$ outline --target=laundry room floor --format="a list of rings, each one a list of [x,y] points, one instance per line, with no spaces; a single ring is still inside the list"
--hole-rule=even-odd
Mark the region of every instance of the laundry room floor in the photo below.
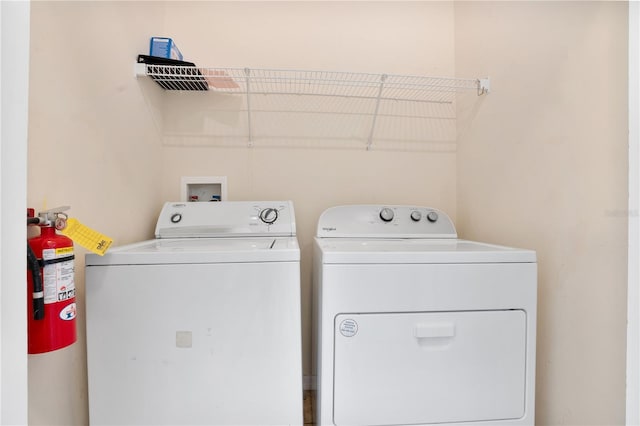
[[[309,390],[305,390],[303,394],[303,407],[304,425],[314,425],[314,415],[315,391]]]

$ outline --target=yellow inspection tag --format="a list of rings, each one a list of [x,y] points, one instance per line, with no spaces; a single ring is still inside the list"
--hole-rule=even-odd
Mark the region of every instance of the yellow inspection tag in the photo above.
[[[104,255],[111,245],[113,241],[112,239],[84,225],[74,218],[69,218],[65,229],[61,230],[60,233],[69,237],[76,243],[89,250],[99,255]]]

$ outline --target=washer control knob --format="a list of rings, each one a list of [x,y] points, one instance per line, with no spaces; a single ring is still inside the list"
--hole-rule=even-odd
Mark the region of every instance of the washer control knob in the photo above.
[[[394,216],[394,212],[392,209],[388,208],[384,208],[380,211],[379,215],[380,219],[384,221],[385,222],[389,222],[393,220]]]
[[[422,213],[419,211],[415,210],[413,211],[412,211],[410,216],[412,220],[416,222],[420,221],[422,217]]]
[[[438,214],[434,211],[432,211],[427,214],[427,219],[428,221],[433,223],[437,221],[438,219]]]
[[[265,208],[260,211],[259,216],[262,221],[263,222],[267,224],[272,224],[277,220],[278,216],[278,211],[274,208]]]
[[[174,213],[171,217],[170,219],[172,223],[179,223],[182,219],[182,214],[180,213]]]

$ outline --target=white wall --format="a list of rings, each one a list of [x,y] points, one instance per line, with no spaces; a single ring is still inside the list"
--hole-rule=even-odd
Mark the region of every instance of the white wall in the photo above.
[[[640,424],[640,216],[640,78],[640,3],[630,1],[629,6],[629,114],[629,188],[628,255],[627,327],[626,392],[626,424],[631,425]]]
[[[0,256],[2,261],[0,271],[0,424],[13,425],[27,424],[27,343],[26,339],[27,323],[25,297],[26,291],[24,277],[26,266],[26,228],[25,224],[28,94],[29,48],[29,22],[30,2],[0,2],[0,83],[1,112],[0,119]]]
[[[535,249],[539,260],[537,386],[537,424],[594,425],[624,424],[625,407],[625,359],[627,224],[627,147],[627,3],[612,2],[473,2],[456,4],[456,72],[462,75],[471,72],[492,76],[492,90],[458,143],[458,230],[463,237]]]

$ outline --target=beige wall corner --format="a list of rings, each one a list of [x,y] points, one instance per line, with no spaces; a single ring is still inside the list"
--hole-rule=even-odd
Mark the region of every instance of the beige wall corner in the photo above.
[[[458,178],[458,226],[461,237],[536,249],[539,263],[536,424],[598,425],[624,424],[627,226],[627,3],[607,2],[456,2],[456,73],[463,75],[469,72],[492,76],[492,89],[466,129],[461,127],[457,162]]]
[[[149,238],[161,206],[160,169],[160,145],[157,130],[133,71],[136,55],[148,49],[148,37],[162,25],[163,5],[152,2],[56,2],[34,1],[31,5],[31,56],[28,169],[28,206],[39,210],[70,204],[70,216],[114,239],[118,245]],[[84,249],[76,245],[75,280],[78,309],[78,342],[60,351],[29,357],[29,423],[33,425],[88,425],[84,305]]]

